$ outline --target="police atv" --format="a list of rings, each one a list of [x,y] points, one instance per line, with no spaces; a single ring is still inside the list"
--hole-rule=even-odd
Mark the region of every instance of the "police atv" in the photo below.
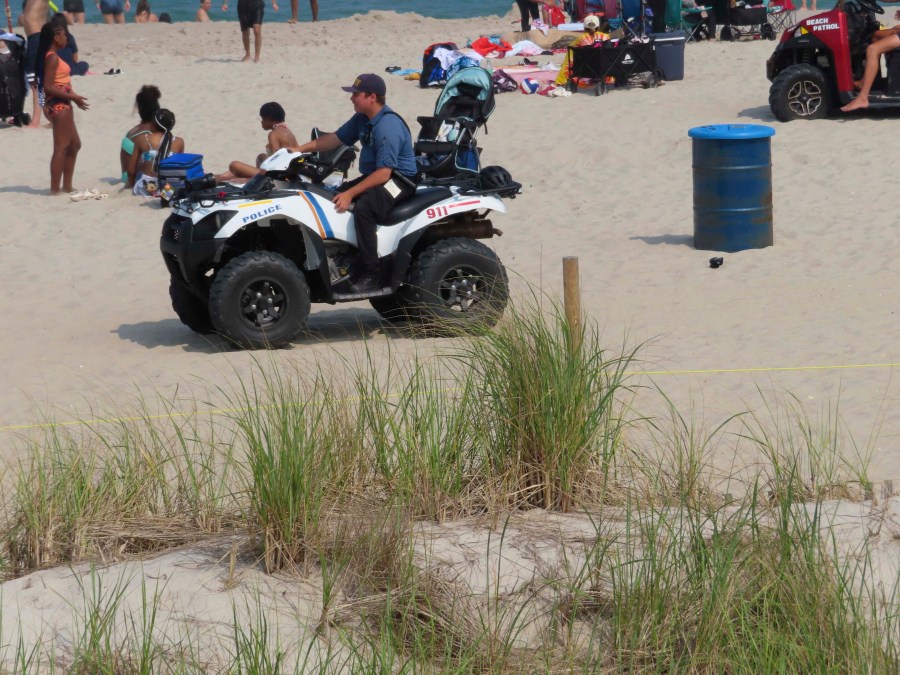
[[[785,31],[778,46],[767,62],[767,76],[771,83],[769,98],[770,108],[777,119],[784,122],[799,119],[818,119],[826,117],[834,108],[847,104],[855,98],[854,81],[861,79],[865,64],[865,53],[874,32],[880,27],[875,15],[885,12],[874,0],[840,0],[832,11],[811,16]],[[878,75],[869,96],[869,108],[900,106],[900,49],[886,54],[887,78]]]
[[[335,192],[323,184],[333,171],[331,159],[279,150],[260,166],[267,171],[242,186],[216,185],[212,173],[187,184],[185,196],[172,202],[173,211],[162,227],[160,246],[170,277],[170,293],[173,309],[184,324],[198,333],[219,333],[241,348],[280,348],[292,342],[304,328],[312,302],[331,304],[367,300],[383,318],[427,322],[432,328],[468,331],[495,323],[508,301],[507,273],[494,251],[480,241],[501,234],[488,217],[493,212],[506,213],[504,198],[514,198],[521,188],[502,167],[485,167],[470,179],[442,185],[419,185],[413,195],[397,204],[377,229],[378,251],[384,273],[383,288],[369,292],[351,292],[345,280],[356,255],[356,236],[352,212],[338,213],[331,202]]]

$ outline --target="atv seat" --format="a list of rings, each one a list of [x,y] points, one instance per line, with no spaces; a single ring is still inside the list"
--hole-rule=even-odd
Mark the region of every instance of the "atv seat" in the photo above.
[[[411,218],[419,212],[436,203],[452,196],[450,189],[445,187],[432,187],[419,190],[408,198],[403,200],[393,208],[387,215],[381,224],[386,225],[390,225],[397,224]]]
[[[900,49],[896,49],[885,54],[885,60],[887,71],[887,84],[886,93],[890,96],[896,96],[900,95]]]

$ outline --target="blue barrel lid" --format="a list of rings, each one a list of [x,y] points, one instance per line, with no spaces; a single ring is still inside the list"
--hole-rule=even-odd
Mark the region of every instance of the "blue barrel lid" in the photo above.
[[[754,124],[720,124],[695,127],[689,130],[689,137],[693,138],[715,140],[731,140],[754,139],[770,137],[775,135],[775,129],[769,126]]]

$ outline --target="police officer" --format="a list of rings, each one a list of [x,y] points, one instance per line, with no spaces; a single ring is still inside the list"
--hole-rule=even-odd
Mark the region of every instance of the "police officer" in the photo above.
[[[396,203],[415,191],[415,182],[417,171],[410,130],[401,117],[386,105],[386,84],[378,74],[360,74],[353,84],[342,89],[350,94],[355,114],[335,132],[323,135],[292,150],[296,152],[326,152],[360,141],[362,148],[359,159],[360,177],[342,185],[332,201],[339,213],[345,212],[352,204],[357,237],[358,260],[351,270],[350,280],[356,292],[372,291],[382,287],[382,274],[377,249],[376,225],[382,220]]]

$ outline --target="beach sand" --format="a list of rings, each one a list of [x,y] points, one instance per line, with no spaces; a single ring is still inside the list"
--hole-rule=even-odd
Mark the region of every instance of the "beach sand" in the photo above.
[[[525,188],[494,222],[505,234],[492,243],[511,274],[514,298],[524,299],[529,285],[559,298],[562,288],[561,257],[579,257],[584,311],[600,325],[610,350],[642,344],[639,383],[658,385],[685,416],[694,415],[710,428],[735,413],[752,410],[766,416],[764,403],[789,394],[818,426],[835,409],[845,427],[847,445],[869,459],[870,479],[900,478],[900,284],[900,232],[886,172],[896,114],[867,114],[812,122],[777,123],[769,111],[765,62],[775,42],[688,44],[684,80],[649,89],[629,86],[599,98],[583,92],[565,99],[502,93],[482,141],[484,164],[503,164]],[[231,160],[251,161],[266,143],[256,117],[260,104],[274,99],[286,107],[288,124],[300,139],[314,126],[332,130],[353,112],[342,90],[360,72],[383,72],[386,66],[417,67],[428,44],[509,32],[513,16],[448,22],[383,12],[315,25],[265,25],[261,64],[243,64],[237,23],[76,27],[81,54],[98,74],[119,67],[121,74],[75,78],[74,89],[88,98],[92,109],[75,113],[82,142],[74,185],[109,192],[107,200],[77,202],[48,196],[51,131],[0,129],[4,160],[0,185],[4,235],[0,241],[0,317],[0,456],[9,457],[35,425],[49,418],[62,422],[135,412],[138,398],[171,400],[176,410],[218,404],[217,393],[257,370],[260,360],[300,368],[368,347],[374,354],[429,349],[432,342],[410,339],[382,327],[367,303],[313,307],[308,336],[285,350],[265,355],[230,350],[219,338],[196,335],[180,323],[168,303],[168,276],[157,247],[165,211],[120,189],[118,151],[121,134],[137,121],[132,99],[142,84],[158,84],[190,152],[202,153],[207,171],[223,171]],[[692,248],[691,127],[725,122],[773,125],[774,247],[724,254],[724,266],[709,269],[710,252]],[[437,93],[387,74],[389,103],[415,127],[415,116],[432,113]],[[730,463],[734,449],[726,440],[717,451]]]

